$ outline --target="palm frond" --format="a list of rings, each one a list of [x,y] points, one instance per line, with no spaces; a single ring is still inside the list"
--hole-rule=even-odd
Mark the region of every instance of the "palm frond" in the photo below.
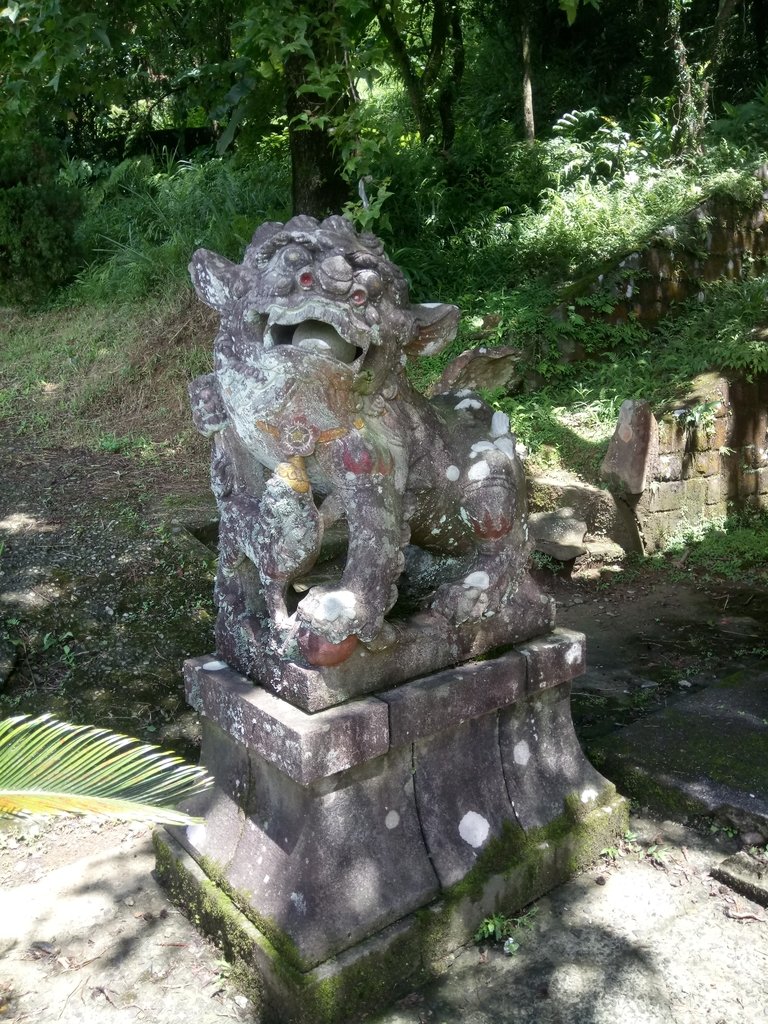
[[[186,764],[181,758],[129,737],[103,729],[60,722],[48,714],[35,718],[24,715],[0,721],[0,815],[69,813],[95,815],[174,824],[186,824],[197,819],[171,809],[178,801],[209,789],[213,781],[204,769]]]

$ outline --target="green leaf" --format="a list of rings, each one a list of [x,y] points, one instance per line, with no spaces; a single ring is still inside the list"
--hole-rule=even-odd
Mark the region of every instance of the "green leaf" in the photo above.
[[[240,103],[235,109],[230,117],[228,125],[217,142],[216,148],[216,152],[219,156],[223,154],[232,142],[236,131],[245,114],[245,103]]]
[[[574,24],[577,14],[580,2],[587,4],[598,10],[600,5],[600,0],[559,0],[559,8],[565,12],[569,26]]]
[[[108,35],[104,28],[97,25],[93,27],[93,34],[106,48],[111,49],[111,43]]]
[[[29,62],[27,66],[27,71],[32,70],[41,64],[47,55],[47,51],[45,48],[41,48]]]
[[[210,787],[213,781],[204,770],[187,764],[180,758],[132,738],[89,726],[76,726],[45,715],[35,718],[24,715],[0,721],[0,815],[70,813],[95,815],[182,824],[195,820],[188,815],[172,810],[171,806]]]

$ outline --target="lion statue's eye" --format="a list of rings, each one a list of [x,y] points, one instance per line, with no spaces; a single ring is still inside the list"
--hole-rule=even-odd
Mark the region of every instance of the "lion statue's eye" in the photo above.
[[[356,283],[360,285],[370,299],[376,299],[381,293],[383,289],[383,284],[380,275],[374,270],[366,269],[358,272],[355,276]],[[355,293],[353,290],[352,297],[352,301],[355,301],[354,297]]]
[[[311,258],[307,250],[300,246],[289,246],[282,252],[282,259],[284,263],[291,267],[296,268],[306,265],[311,262]]]

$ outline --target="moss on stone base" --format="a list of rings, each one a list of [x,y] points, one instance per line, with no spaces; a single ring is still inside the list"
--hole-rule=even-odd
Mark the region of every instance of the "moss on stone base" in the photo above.
[[[576,797],[567,801],[564,813],[545,827],[525,832],[511,823],[482,853],[473,869],[438,900],[311,971],[297,970],[297,954],[292,941],[267,922],[269,938],[239,909],[216,866],[206,862],[205,871],[166,833],[155,833],[158,877],[173,899],[202,931],[210,935],[236,965],[232,976],[263,1014],[263,1020],[291,1024],[337,1024],[369,1010],[379,1009],[444,970],[445,957],[468,941],[484,917],[496,911],[515,912],[596,859],[605,846],[627,828],[627,804],[609,784],[595,800],[584,806]],[[211,870],[217,881],[206,875]]]
[[[254,944],[269,946],[268,942],[239,911],[225,893],[199,869],[195,872],[184,866],[172,847],[175,842],[165,832],[155,831],[153,841],[156,858],[156,875],[174,903],[183,909],[187,917],[200,931],[209,936],[222,950],[226,958],[236,966],[233,979],[259,1011],[264,1003],[264,986],[259,972],[246,969],[254,961]]]

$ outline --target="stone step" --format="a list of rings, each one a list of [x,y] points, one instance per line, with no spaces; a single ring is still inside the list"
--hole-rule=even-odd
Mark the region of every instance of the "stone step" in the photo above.
[[[768,836],[768,673],[744,671],[686,697],[590,744],[590,754],[597,765],[625,793],[641,805],[677,821],[713,816],[742,832],[752,830]]]
[[[620,547],[625,552],[642,552],[643,548],[634,515],[628,505],[609,491],[589,483],[576,475],[563,471],[555,473],[529,475],[527,481],[529,513],[544,513],[566,508],[570,509],[573,519],[584,521],[587,533],[584,543],[588,550],[591,542],[609,542]],[[606,550],[615,552],[615,547]]]

